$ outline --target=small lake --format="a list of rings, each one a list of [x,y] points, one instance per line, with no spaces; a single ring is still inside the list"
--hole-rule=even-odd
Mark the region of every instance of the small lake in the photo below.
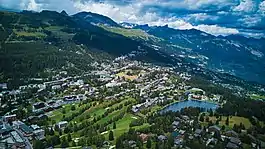
[[[208,102],[204,101],[190,100],[185,100],[187,101],[183,101],[172,104],[166,107],[160,111],[162,113],[170,111],[176,112],[181,110],[182,109],[190,107],[198,108],[202,108],[206,110],[211,110],[209,109],[215,110],[219,107],[218,104]]]

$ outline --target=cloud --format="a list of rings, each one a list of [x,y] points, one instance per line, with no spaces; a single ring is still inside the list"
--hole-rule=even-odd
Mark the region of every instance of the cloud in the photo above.
[[[105,15],[113,19],[118,22],[126,22],[142,24],[157,25],[164,25],[168,24],[170,27],[178,29],[189,29],[194,28],[216,35],[240,34],[241,33],[247,35],[253,35],[256,31],[255,35],[262,35],[265,30],[265,1],[259,0],[62,0],[37,0],[0,0],[1,7],[20,9],[39,11],[46,9],[59,11],[66,10],[70,15],[80,11],[89,11]]]

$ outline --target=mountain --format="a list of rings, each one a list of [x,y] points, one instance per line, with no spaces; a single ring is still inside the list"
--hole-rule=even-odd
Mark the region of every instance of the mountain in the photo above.
[[[262,39],[248,38],[237,35],[231,35],[226,37],[220,36],[217,37],[198,30],[193,29],[189,30],[178,30],[171,28],[167,26],[156,26],[141,25],[133,27],[136,29],[142,29],[147,33],[163,39],[170,45],[174,47],[171,51],[167,51],[172,53],[172,50],[178,54],[183,53],[181,54],[194,62],[212,70],[222,72],[228,73],[242,78],[251,81],[253,81],[265,84],[265,78],[263,77],[265,73],[265,41],[263,37]]]
[[[64,9],[61,13],[62,14],[66,16],[68,16],[68,15]]]
[[[128,56],[132,59],[139,60],[161,65],[167,65],[175,68],[180,71],[188,71],[194,75],[198,75],[214,81],[218,81],[223,80],[227,82],[242,82],[238,77],[248,80],[263,83],[264,78],[260,77],[264,74],[262,67],[264,68],[263,55],[264,51],[258,49],[259,40],[248,41],[248,44],[240,40],[228,39],[233,37],[218,37],[196,30],[177,30],[164,26],[158,26],[138,25],[130,29],[122,27],[118,24],[109,18],[101,15],[88,12],[84,12],[78,13],[72,16],[68,16],[66,12],[44,11],[40,12],[24,11],[19,13],[5,12],[0,12],[0,17],[4,20],[0,29],[1,49],[0,61],[1,69],[0,82],[7,80],[17,85],[26,81],[25,78],[45,76],[48,70],[56,70],[69,69],[75,74],[81,73],[88,70],[87,63],[98,61],[110,60],[114,57],[123,55]]]
[[[79,74],[89,70],[88,64],[97,61],[106,61],[110,60],[114,57],[127,54],[134,53],[134,58],[140,60],[170,64],[174,62],[172,59],[169,59],[170,55],[163,52],[159,52],[148,46],[141,41],[131,39],[122,35],[108,31],[88,21],[87,17],[80,17],[83,15],[92,13],[80,13],[73,16],[68,16],[63,13],[59,13],[54,11],[45,11],[40,12],[24,11],[19,13],[7,12],[0,12],[0,18],[2,18],[0,33],[0,69],[1,73],[0,78],[0,82],[5,82],[7,79],[10,85],[15,87],[20,85],[27,81],[29,78],[50,76],[48,74],[54,71],[67,70],[75,74]],[[100,20],[106,17],[99,15],[94,15],[93,20]],[[113,23],[110,19],[100,21]]]
[[[98,14],[90,12],[80,12],[78,13],[73,15],[73,17],[81,19],[83,19],[88,22],[96,24],[101,24],[110,26],[119,27],[120,27],[120,25],[111,19],[105,16]]]

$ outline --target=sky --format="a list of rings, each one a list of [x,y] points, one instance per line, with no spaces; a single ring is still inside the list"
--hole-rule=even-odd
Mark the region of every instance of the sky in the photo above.
[[[64,10],[69,14],[74,14],[81,11],[88,11],[101,14],[111,18],[117,22],[125,22],[141,24],[148,24],[152,26],[160,26],[167,25],[172,28],[179,29],[196,29],[215,35],[221,35],[240,34],[253,37],[265,37],[265,0],[0,0],[0,7],[21,10],[31,10],[35,11],[50,10],[60,11]]]

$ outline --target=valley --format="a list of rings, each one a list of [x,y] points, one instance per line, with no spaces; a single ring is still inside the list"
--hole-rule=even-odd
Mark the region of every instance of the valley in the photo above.
[[[126,23],[120,24],[105,16],[89,12],[81,12],[74,15],[68,15],[65,11],[59,12],[45,10],[40,12],[25,11],[19,12],[0,11],[0,66],[0,107],[1,118],[0,127],[0,148],[34,148],[38,149],[51,148],[144,148],[235,148],[264,148],[265,144],[264,81],[264,63],[263,50],[264,38],[259,39],[229,36],[214,36],[194,29],[190,30],[177,30],[164,26],[133,25],[130,29]]]

